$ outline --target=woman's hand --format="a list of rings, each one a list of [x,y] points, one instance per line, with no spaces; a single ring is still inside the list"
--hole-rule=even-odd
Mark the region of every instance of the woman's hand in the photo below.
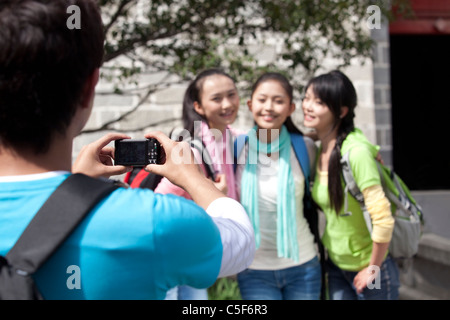
[[[367,286],[369,282],[373,284],[373,281],[378,275],[380,268],[375,266],[370,266],[365,268],[358,272],[354,279],[353,284],[358,294],[360,294]]]
[[[370,259],[369,266],[365,268],[358,272],[354,279],[353,284],[358,294],[362,292],[367,286],[369,282],[372,283],[374,279],[378,276],[378,273],[386,255],[389,246],[389,242],[387,243],[383,243],[373,242],[372,254]]]
[[[379,163],[383,165],[385,164],[383,159],[380,153],[377,153],[376,158],[376,159]]]
[[[216,180],[214,183],[214,184],[216,187],[218,189],[223,193],[226,195],[227,195],[228,190],[226,178],[225,174],[217,174],[216,179]]]

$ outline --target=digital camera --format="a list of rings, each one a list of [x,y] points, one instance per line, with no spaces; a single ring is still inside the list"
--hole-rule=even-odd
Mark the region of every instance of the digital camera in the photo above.
[[[145,166],[149,164],[159,164],[160,154],[160,144],[154,137],[149,139],[125,139],[115,140],[115,164],[118,165],[141,167]]]

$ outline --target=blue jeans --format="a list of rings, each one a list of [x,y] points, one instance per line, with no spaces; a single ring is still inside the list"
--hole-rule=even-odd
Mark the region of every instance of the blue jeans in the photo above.
[[[247,269],[237,275],[240,292],[243,300],[316,300],[320,299],[321,280],[321,268],[318,256],[299,266],[278,270],[259,270]]]
[[[372,288],[367,287],[358,295],[353,284],[353,280],[358,272],[344,271],[339,268],[329,260],[326,262],[328,277],[328,291],[330,300],[398,300],[400,282],[398,268],[394,260],[388,255],[380,268],[378,284],[375,278],[372,284]]]

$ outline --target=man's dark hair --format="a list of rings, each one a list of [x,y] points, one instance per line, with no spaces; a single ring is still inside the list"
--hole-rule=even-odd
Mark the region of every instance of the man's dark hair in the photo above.
[[[64,134],[81,100],[84,85],[89,76],[102,64],[103,56],[104,34],[100,11],[94,0],[1,0],[0,5],[0,144],[15,148],[33,148],[35,153],[45,153],[48,149],[52,138],[56,133]],[[72,5],[79,7],[80,29],[69,27],[67,22],[76,11],[69,10]]]

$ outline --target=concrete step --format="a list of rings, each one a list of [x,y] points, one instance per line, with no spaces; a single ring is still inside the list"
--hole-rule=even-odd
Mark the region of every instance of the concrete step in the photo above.
[[[418,256],[422,258],[442,264],[446,266],[450,267],[450,239],[431,233],[426,233],[422,235],[420,243],[419,248]],[[450,268],[449,270],[449,277],[450,275]]]
[[[400,299],[417,300],[444,300],[450,299],[450,239],[434,234],[428,233],[422,235],[418,254],[413,259],[399,263],[400,267],[400,278],[402,286],[400,292]]]
[[[402,285],[399,290],[399,300],[440,300],[438,297],[427,294],[415,288],[410,287],[402,284]]]

